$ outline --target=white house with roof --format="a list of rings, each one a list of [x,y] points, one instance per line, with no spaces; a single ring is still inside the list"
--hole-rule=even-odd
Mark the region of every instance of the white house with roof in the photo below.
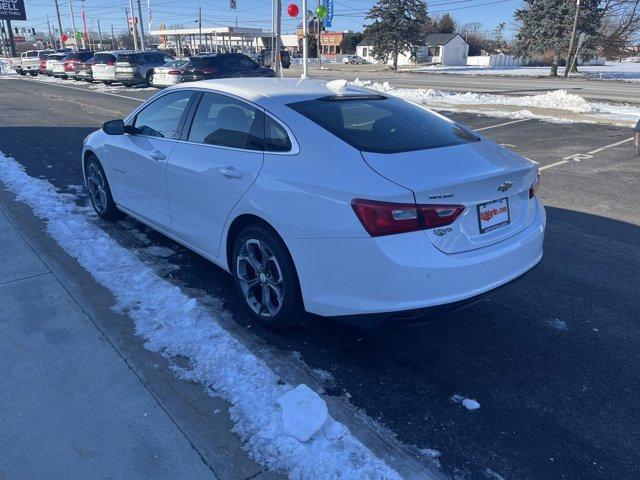
[[[413,65],[417,63],[422,63],[437,64],[445,66],[455,66],[466,65],[469,47],[465,40],[458,33],[452,33],[448,34],[430,34],[425,39],[425,45],[417,47],[413,52],[409,51],[401,53],[398,58],[398,65]],[[373,47],[367,41],[359,43],[356,48],[356,54],[372,63],[381,63],[372,56]],[[391,65],[394,62],[390,58],[386,63]]]
[[[423,61],[430,64],[434,64],[446,66],[462,66],[467,65],[467,61],[469,46],[465,40],[457,33],[438,33],[428,35],[425,40],[425,57]]]

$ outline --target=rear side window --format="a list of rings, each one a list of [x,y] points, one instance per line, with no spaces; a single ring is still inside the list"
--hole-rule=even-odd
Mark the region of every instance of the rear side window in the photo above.
[[[311,120],[323,128],[359,150],[380,153],[395,153],[443,147],[478,141],[477,137],[453,123],[447,121],[414,104],[395,98],[389,98],[382,96],[372,95],[368,96],[330,97],[289,104],[288,106]]]
[[[236,57],[239,67],[243,69],[250,70],[257,68],[258,65],[252,60],[248,57],[243,55],[237,55]]]
[[[263,151],[264,146],[264,126],[263,113],[251,106],[239,100],[223,95],[211,93],[204,93],[196,110],[188,137],[188,141],[205,144],[251,150]]]
[[[292,146],[290,138],[286,131],[282,126],[269,116],[265,116],[265,150],[273,152],[287,152],[291,150]]]
[[[118,54],[117,57],[116,61],[119,62],[127,62],[133,64],[137,63],[138,61],[138,55],[136,54]]]
[[[191,96],[191,91],[181,91],[167,94],[152,102],[137,114],[133,123],[141,135],[151,136],[170,139],[177,138],[179,124]]]

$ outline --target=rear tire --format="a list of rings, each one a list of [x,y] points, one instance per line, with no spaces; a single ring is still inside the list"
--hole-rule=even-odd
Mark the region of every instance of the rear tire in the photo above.
[[[255,321],[265,328],[276,331],[287,330],[299,324],[304,318],[305,313],[302,304],[298,277],[291,257],[284,243],[271,229],[255,223],[241,231],[234,242],[231,267],[237,292],[246,310]]]
[[[104,84],[108,86],[109,86],[114,82],[110,81],[104,81]]]
[[[97,215],[106,220],[113,221],[122,218],[123,214],[116,206],[111,194],[110,188],[104,171],[98,159],[94,155],[90,155],[86,162],[85,169],[86,185],[93,208]]]

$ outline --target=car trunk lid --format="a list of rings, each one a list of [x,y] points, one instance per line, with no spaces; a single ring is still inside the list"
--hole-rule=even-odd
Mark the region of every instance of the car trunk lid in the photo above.
[[[538,176],[536,164],[486,139],[477,142],[438,148],[389,154],[362,152],[364,159],[371,168],[388,179],[413,191],[418,204],[453,205],[463,205],[465,210],[455,222],[444,227],[425,230],[425,234],[434,246],[446,253],[456,253],[475,249],[498,242],[518,233],[534,221],[535,213],[534,203],[529,199],[529,189]]]

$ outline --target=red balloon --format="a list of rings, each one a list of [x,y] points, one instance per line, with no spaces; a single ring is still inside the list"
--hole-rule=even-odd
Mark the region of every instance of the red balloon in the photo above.
[[[288,15],[292,17],[297,17],[299,13],[299,9],[297,5],[292,3],[293,4],[289,4],[287,8]]]
[[[66,42],[67,41],[69,37],[65,34],[62,34],[60,37],[60,39],[64,42]]]

